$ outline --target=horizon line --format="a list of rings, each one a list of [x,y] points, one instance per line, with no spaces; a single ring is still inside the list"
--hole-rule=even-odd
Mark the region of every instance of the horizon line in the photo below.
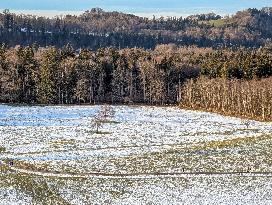
[[[179,11],[181,12],[175,11],[154,11],[156,12],[150,11],[140,12],[119,11],[112,9],[105,9],[101,8],[103,11],[108,12],[118,12],[122,13],[135,15],[141,17],[143,17],[152,18],[153,16],[158,17],[187,17],[191,15],[203,14],[214,13],[219,15],[223,17],[225,16],[232,15],[240,11],[243,11],[249,9],[254,9],[252,8],[248,8],[227,13],[222,10],[217,9],[213,8],[207,9],[209,8],[198,8],[191,12],[187,11]],[[52,18],[60,16],[71,15],[80,16],[78,15],[82,14],[87,11],[90,11],[92,8],[84,10],[37,10],[27,9],[17,10],[5,8],[7,9],[12,13],[14,13],[18,15],[32,15],[40,17],[45,17]],[[0,8],[0,10],[4,11],[5,9],[4,8]],[[261,8],[266,8],[265,6]],[[96,7],[99,8],[101,7]]]

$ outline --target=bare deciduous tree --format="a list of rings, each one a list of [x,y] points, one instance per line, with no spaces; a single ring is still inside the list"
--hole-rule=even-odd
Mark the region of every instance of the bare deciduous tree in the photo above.
[[[103,129],[103,125],[108,122],[110,121],[110,119],[114,117],[115,113],[114,108],[113,110],[112,106],[106,105],[102,105],[104,106],[101,106],[99,111],[94,117],[92,120],[91,125],[92,128],[96,130],[95,131],[97,134],[102,127]]]
[[[260,80],[252,80],[248,81],[235,79],[230,80],[218,78],[214,79],[200,78],[196,80],[191,80],[187,82],[184,86],[183,91],[183,95],[181,103],[181,107],[187,107],[195,109],[201,109],[210,111],[214,112],[218,112],[226,115],[239,116],[266,121],[272,120],[272,111],[271,107],[272,103],[272,95],[271,78],[268,78]]]

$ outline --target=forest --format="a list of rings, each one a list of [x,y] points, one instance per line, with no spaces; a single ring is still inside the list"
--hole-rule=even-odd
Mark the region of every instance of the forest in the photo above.
[[[266,7],[262,9],[249,9],[240,11],[233,15],[223,17],[214,13],[194,15],[189,16],[185,18],[181,17],[154,17],[151,19],[118,12],[107,12],[99,8],[95,8],[87,11],[78,16],[68,15],[51,18],[41,17],[30,15],[17,15],[5,10],[0,14],[0,42],[12,47],[17,45],[26,46],[36,43],[40,47],[54,46],[61,48],[69,43],[76,49],[86,48],[96,50],[102,47],[113,47],[121,49],[134,47],[148,49],[153,49],[159,44],[168,44],[173,43],[179,46],[188,46],[195,45],[199,47],[211,47],[215,48],[228,47],[238,47],[242,46],[249,47],[259,47],[271,44],[272,26],[272,7]]]
[[[111,103],[116,104],[120,103],[167,104],[179,104],[184,107],[209,110],[234,115],[238,115],[265,120],[271,120],[272,88],[272,51],[270,47],[256,48],[241,48],[235,49],[225,48],[219,49],[192,47],[179,47],[173,44],[159,45],[153,50],[148,50],[137,48],[117,49],[112,47],[101,48],[96,51],[84,49],[77,53],[69,43],[61,49],[52,46],[45,48],[34,45],[24,47],[20,46],[8,49],[4,44],[0,49],[0,102],[6,103],[51,104],[86,104]]]
[[[202,109],[220,113],[262,120],[272,120],[271,106],[272,102],[271,80],[272,70],[272,8],[250,9],[238,12],[231,16],[222,17],[213,13],[188,16],[184,18],[180,17],[158,18],[149,19],[119,12],[106,12],[99,8],[94,8],[78,16],[67,15],[49,18],[26,15],[17,15],[5,10],[0,15],[0,82],[0,103],[41,104],[74,104],[123,103],[160,104],[178,104],[184,108]]]

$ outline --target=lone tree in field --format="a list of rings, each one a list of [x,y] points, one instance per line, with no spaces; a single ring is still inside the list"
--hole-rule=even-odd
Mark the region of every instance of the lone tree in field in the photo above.
[[[110,119],[114,117],[115,112],[112,107],[108,105],[105,105],[101,107],[99,111],[95,116],[92,121],[92,128],[96,130],[94,131],[97,133],[99,133],[99,129],[102,128],[105,123],[110,122]]]

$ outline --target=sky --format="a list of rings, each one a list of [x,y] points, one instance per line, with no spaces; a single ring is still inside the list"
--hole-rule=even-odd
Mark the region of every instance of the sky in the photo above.
[[[192,14],[213,12],[222,15],[234,14],[236,11],[251,8],[272,7],[272,0],[0,0],[0,9],[10,9],[11,12],[32,14],[51,17],[56,15],[67,14],[79,14],[87,10],[98,7],[108,11],[117,11],[150,17],[154,15],[157,16],[187,16]]]

